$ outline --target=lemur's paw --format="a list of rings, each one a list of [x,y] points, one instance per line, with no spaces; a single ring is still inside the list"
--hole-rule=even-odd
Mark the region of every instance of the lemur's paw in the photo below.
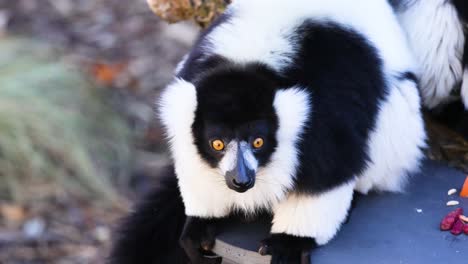
[[[268,238],[262,241],[258,252],[262,255],[272,255],[271,264],[310,264],[310,257],[309,255],[311,250],[317,247],[316,241],[312,238],[302,237],[298,237],[290,235],[284,234],[273,234]]]
[[[222,262],[222,258],[216,255],[210,251],[214,248],[216,234],[214,225],[208,221],[202,219],[198,219],[192,218],[187,226],[187,224],[180,239],[180,243],[182,247],[185,251],[189,258],[191,264],[217,264]]]
[[[188,237],[181,240],[181,244],[189,258],[191,264],[219,264],[222,262],[222,258],[216,255],[211,251],[214,246],[214,239],[215,238],[211,239],[207,237],[198,238]]]

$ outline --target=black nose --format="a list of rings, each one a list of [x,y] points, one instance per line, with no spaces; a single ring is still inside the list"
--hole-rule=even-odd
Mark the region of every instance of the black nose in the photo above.
[[[245,181],[239,181],[239,183],[237,179],[232,179],[232,182],[235,187],[239,189],[248,189],[252,186],[253,180],[248,179]]]

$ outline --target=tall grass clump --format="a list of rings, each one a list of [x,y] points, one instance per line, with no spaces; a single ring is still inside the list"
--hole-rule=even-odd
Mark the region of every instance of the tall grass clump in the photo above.
[[[116,201],[116,195],[112,183],[125,174],[130,163],[130,131],[126,124],[110,106],[103,91],[96,88],[77,70],[62,61],[46,46],[39,44],[32,44],[34,40],[0,38],[0,200],[27,200],[45,198],[52,196],[75,195],[91,197],[104,201]]]

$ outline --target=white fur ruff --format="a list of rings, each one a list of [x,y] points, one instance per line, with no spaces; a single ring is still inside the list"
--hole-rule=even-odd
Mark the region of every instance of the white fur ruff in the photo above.
[[[421,73],[420,77],[421,81],[420,86],[424,105],[430,108],[449,102],[456,97],[451,96],[452,90],[456,88],[462,78],[463,73],[462,60],[465,38],[462,24],[455,8],[451,2],[446,0],[427,0],[429,1],[417,0],[409,8],[398,14],[399,19],[402,26],[406,32],[410,44],[419,64]],[[468,100],[467,96],[463,96],[464,100]]]
[[[333,238],[346,218],[353,197],[354,181],[350,182],[321,194],[313,196],[305,195],[300,196],[296,195],[291,195],[284,201],[277,205],[274,209],[274,216],[271,233],[285,233],[301,237],[312,237],[316,239],[317,244],[321,245],[325,244]]]

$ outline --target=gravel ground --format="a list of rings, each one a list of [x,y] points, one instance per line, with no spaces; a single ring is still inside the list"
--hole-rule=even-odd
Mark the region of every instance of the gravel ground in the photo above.
[[[64,58],[77,65],[104,89],[112,89],[114,97],[113,102],[117,108],[125,114],[136,134],[137,164],[129,182],[134,184],[133,194],[127,190],[122,190],[131,201],[139,191],[150,185],[154,175],[160,167],[167,163],[167,158],[161,145],[161,130],[156,120],[153,109],[154,101],[160,90],[169,82],[176,64],[185,53],[196,37],[198,29],[195,25],[184,23],[170,26],[158,19],[149,9],[144,0],[124,2],[116,0],[0,0],[0,39],[19,36],[36,41],[46,42],[54,46]],[[101,206],[82,197],[72,197],[64,193],[63,197],[55,198],[51,200],[39,200],[32,204],[17,204],[0,200],[0,263],[10,264],[23,263],[103,263],[109,249],[112,231],[118,219],[128,211],[128,205],[124,205],[119,208]]]

